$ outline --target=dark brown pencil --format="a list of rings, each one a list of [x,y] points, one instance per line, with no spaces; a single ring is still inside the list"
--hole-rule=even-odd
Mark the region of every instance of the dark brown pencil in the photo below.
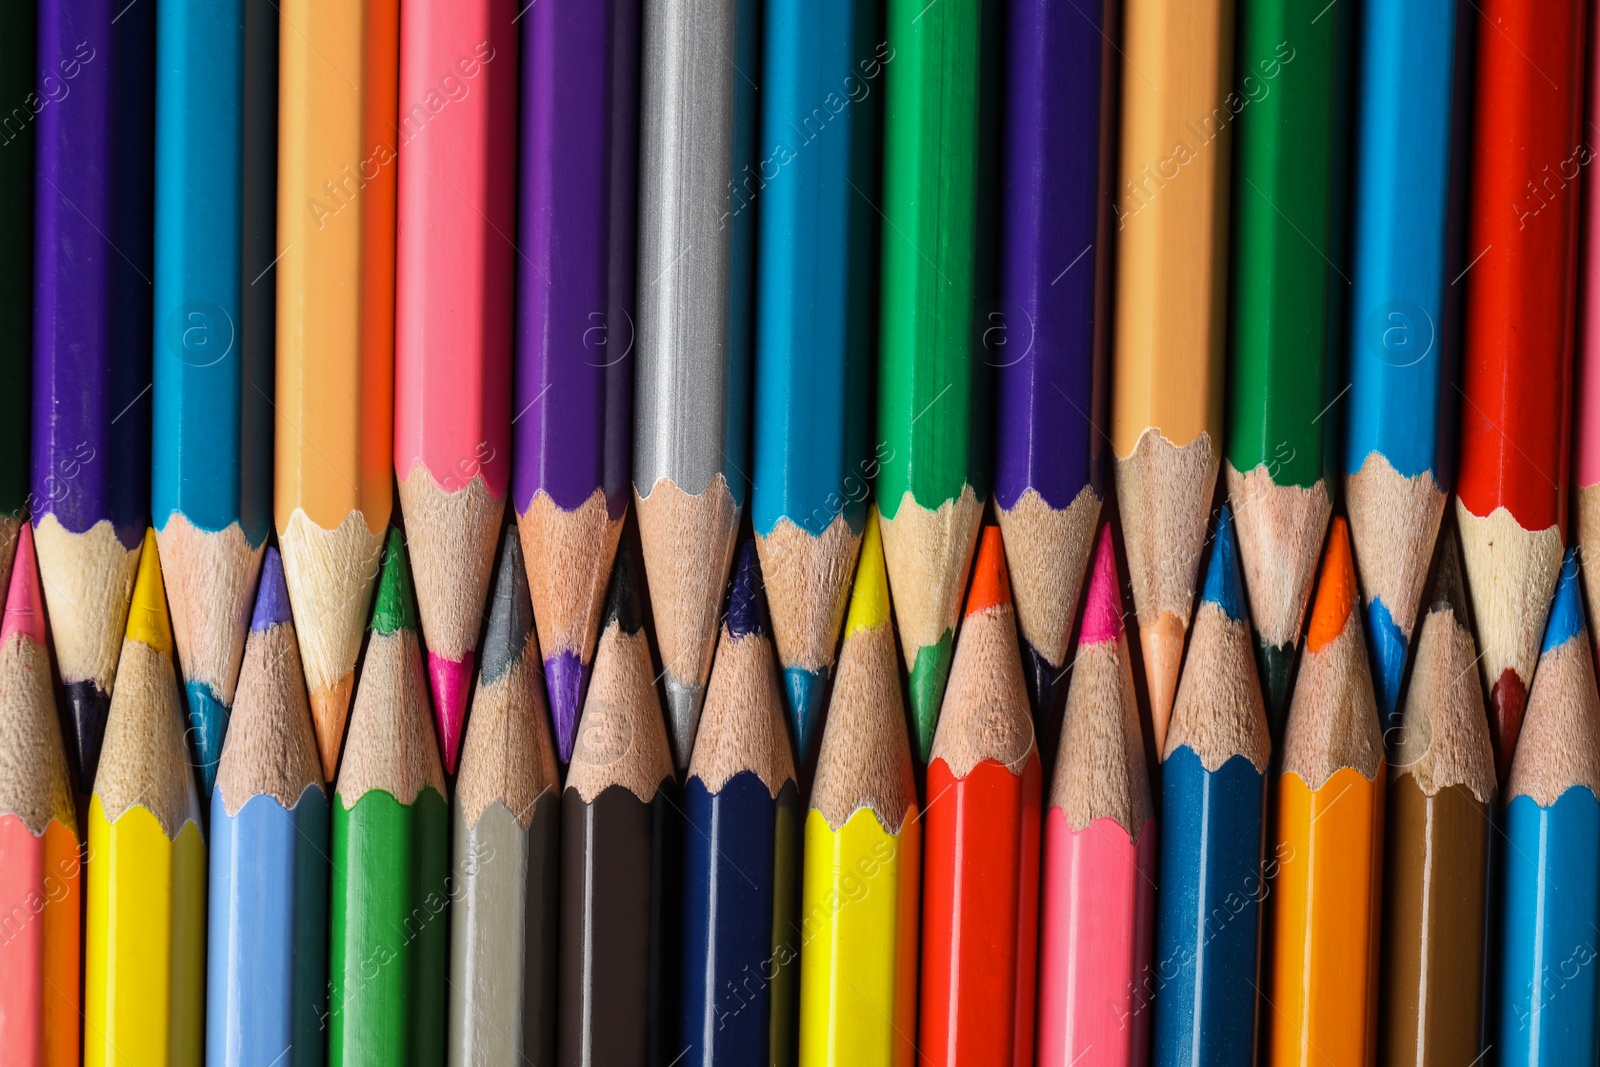
[[[664,1026],[677,1015],[663,1004],[671,960],[662,936],[661,918],[672,915],[669,901],[676,888],[672,874],[673,767],[643,624],[631,549],[625,540],[617,554],[603,627],[562,800],[558,1063],[589,1065],[656,1063]]]

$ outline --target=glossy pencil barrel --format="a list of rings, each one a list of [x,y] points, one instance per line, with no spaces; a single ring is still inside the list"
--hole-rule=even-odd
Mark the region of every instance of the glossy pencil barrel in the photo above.
[[[1263,864],[1266,788],[1264,775],[1243,755],[1234,755],[1213,771],[1186,745],[1164,760],[1162,781],[1164,821],[1161,838],[1161,884],[1152,977],[1156,1002],[1152,1060],[1158,1067],[1208,1067],[1213,1063],[1250,1063],[1256,1048],[1260,931],[1270,869]]]

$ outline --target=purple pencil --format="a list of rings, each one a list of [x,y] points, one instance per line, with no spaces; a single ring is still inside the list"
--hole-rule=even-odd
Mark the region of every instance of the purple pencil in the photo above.
[[[559,757],[569,762],[630,487],[637,92],[639,0],[543,0],[529,9],[524,22],[519,246],[524,261],[519,272],[513,490]]]
[[[1001,305],[1006,331],[1004,346],[990,348],[988,358],[999,364],[995,493],[1024,645],[1027,678],[1036,718],[1051,722],[1079,593],[1103,497],[1105,368],[1109,315],[1109,278],[1115,87],[1118,0],[1085,0],[1069,5],[1050,0],[1017,0],[1010,9],[1002,243]]]
[[[86,791],[93,780],[149,507],[151,298],[153,222],[154,5],[112,0],[41,0],[38,11],[38,97],[28,109],[36,125],[32,488],[29,503],[54,645],[68,703],[80,784]]]

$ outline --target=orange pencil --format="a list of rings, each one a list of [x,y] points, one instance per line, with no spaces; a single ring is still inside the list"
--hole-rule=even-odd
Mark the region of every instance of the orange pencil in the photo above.
[[[66,756],[57,717],[31,529],[25,522],[20,529],[4,616],[0,623],[0,919],[0,1046],[6,1062],[46,1067],[67,1067],[78,1063],[80,1012],[80,841]]]
[[[1274,1067],[1355,1067],[1375,1063],[1385,770],[1382,738],[1357,603],[1358,592],[1346,520],[1333,519],[1282,748],[1276,851],[1268,864],[1277,868],[1273,897],[1274,954],[1266,1014],[1269,1021],[1268,1062]]]
[[[1032,1063],[1039,892],[1041,769],[1018,647],[1015,616],[999,527],[982,530],[964,616],[927,771],[920,1062],[932,1065],[1008,1067]]]
[[[284,0],[281,5],[277,305],[275,520],[325,778],[333,779],[353,689],[353,675],[392,501],[391,444],[394,322],[397,80],[399,0]]]

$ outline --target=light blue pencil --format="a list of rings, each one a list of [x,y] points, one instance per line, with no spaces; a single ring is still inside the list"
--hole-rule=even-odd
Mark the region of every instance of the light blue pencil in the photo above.
[[[277,550],[268,548],[241,674],[233,724],[223,749],[211,809],[207,1031],[207,1062],[220,1067],[315,1067],[323,1062],[325,1031],[329,815],[281,563]]]
[[[1352,242],[1348,397],[1335,385],[1346,407],[1325,412],[1326,419],[1348,419],[1343,462],[1351,535],[1364,593],[1376,691],[1385,728],[1395,725],[1409,646],[1452,474],[1447,468],[1451,430],[1440,395],[1456,356],[1460,287],[1454,285],[1459,261],[1463,115],[1471,64],[1461,62],[1474,14],[1458,0],[1373,0],[1365,9],[1359,34]]]
[[[799,759],[806,759],[834,655],[859,545],[877,458],[867,453],[867,404],[874,282],[871,251],[876,227],[874,166],[885,50],[877,35],[881,0],[775,0],[766,7],[760,146],[769,158],[761,165],[757,257],[756,405],[752,515]]]
[[[271,5],[243,0],[164,0],[157,12],[155,251],[153,287],[153,370],[152,513],[168,585],[174,633],[185,678],[193,747],[203,794],[210,791],[233,700],[255,581],[270,517],[272,353],[273,229],[261,220],[275,198],[271,141],[275,136],[276,17]]]

